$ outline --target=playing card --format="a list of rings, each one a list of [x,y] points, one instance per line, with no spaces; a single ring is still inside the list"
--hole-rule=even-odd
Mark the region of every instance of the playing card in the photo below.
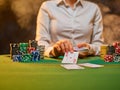
[[[74,52],[75,51],[82,52],[88,52],[90,50],[86,47],[77,48],[79,47],[73,47]]]
[[[89,63],[81,63],[83,64],[78,64],[78,65],[87,67],[96,68],[100,67],[104,67],[104,65],[101,65]]]
[[[75,64],[65,64],[60,66],[64,67],[64,68],[69,70],[72,69],[83,69],[85,68]]]
[[[72,63],[70,64],[75,63],[73,64],[77,63],[77,61],[79,53],[77,52],[66,52],[62,61],[62,63]]]

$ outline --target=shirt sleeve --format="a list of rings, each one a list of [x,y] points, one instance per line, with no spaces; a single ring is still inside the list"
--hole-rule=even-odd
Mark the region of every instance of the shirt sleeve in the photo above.
[[[50,28],[49,30],[50,25],[49,22],[50,24],[50,19],[47,7],[46,3],[43,3],[40,8],[39,12],[38,13],[37,20],[36,35],[36,41],[38,41],[38,45],[45,45],[45,51],[44,55],[50,57],[49,53],[52,49],[52,46],[50,45],[51,41],[50,32]]]
[[[90,46],[91,46],[91,50],[92,48],[95,52],[95,55],[99,55],[100,51],[100,47],[102,43],[103,45],[104,40],[103,37],[103,33],[102,35],[103,31],[103,28],[102,15],[99,7],[97,5],[97,7],[94,20],[93,27],[93,33]]]

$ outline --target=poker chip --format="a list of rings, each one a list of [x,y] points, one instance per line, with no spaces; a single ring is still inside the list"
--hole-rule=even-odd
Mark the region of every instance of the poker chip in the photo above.
[[[115,53],[119,55],[120,55],[120,46],[118,46],[117,48],[116,46]]]
[[[27,49],[28,53],[32,53],[32,51],[35,51],[35,47],[28,47]]]
[[[117,55],[117,53],[114,57],[113,61],[116,62],[120,62],[120,55]]]
[[[26,54],[22,55],[22,60],[20,61],[25,62],[30,62],[31,60],[31,54]]]
[[[39,61],[40,59],[40,54],[38,50],[33,51],[31,53],[32,57],[32,61]]]
[[[10,43],[10,51],[11,59],[15,62],[28,62],[33,61],[33,62],[37,61],[41,61],[39,60],[44,59],[44,55],[45,47],[44,45],[37,46],[37,41],[33,40],[29,40],[29,43]]]
[[[36,50],[37,46],[37,41],[35,40],[29,40],[29,47],[34,47]]]
[[[120,42],[114,42],[113,45],[116,49],[119,45],[120,47]]]
[[[20,48],[19,46],[20,49],[20,52],[26,54],[27,53],[28,43],[21,43],[19,44]]]
[[[39,45],[41,46],[37,46],[37,50],[39,51],[40,55],[40,59],[44,59],[44,57],[45,45]]]
[[[11,59],[13,59],[13,55],[18,55],[19,53],[19,44],[17,43],[10,43],[10,53]]]
[[[105,62],[112,62],[113,60],[113,55],[105,55],[104,58]]]
[[[115,47],[112,45],[108,45],[107,50],[107,54],[109,55],[113,55],[115,52]]]
[[[16,62],[17,62],[20,61],[18,62],[22,61],[22,55],[13,55],[12,58],[13,56],[13,61]]]
[[[105,59],[104,58],[104,57],[107,53],[107,51],[108,45],[101,45],[100,48],[100,54],[101,58]]]
[[[120,42],[115,42],[111,45],[108,45],[107,50],[107,52],[104,57],[104,61],[107,62],[120,62]],[[101,51],[103,54],[102,50]],[[104,46],[103,48],[105,48]],[[102,48],[101,47],[101,49],[102,49]]]

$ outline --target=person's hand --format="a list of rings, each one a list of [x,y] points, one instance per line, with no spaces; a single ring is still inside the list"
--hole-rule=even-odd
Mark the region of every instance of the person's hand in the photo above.
[[[64,53],[69,51],[72,52],[73,52],[73,47],[70,41],[65,39],[66,40],[61,40],[57,42],[56,43],[53,47],[53,50],[51,51],[51,55],[55,57],[57,57],[61,55],[64,55]]]
[[[76,47],[80,48],[84,47],[88,48],[88,51],[83,52],[79,52],[79,57],[81,58],[85,57],[89,55],[90,45],[87,43],[80,43],[76,45],[78,46]]]

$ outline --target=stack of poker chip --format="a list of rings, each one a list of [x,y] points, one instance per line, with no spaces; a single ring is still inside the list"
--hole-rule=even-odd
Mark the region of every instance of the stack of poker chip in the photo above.
[[[40,61],[40,54],[38,50],[33,51],[31,53],[32,57],[32,61],[36,62],[34,61]]]
[[[20,61],[25,62],[30,62],[32,57],[31,54],[27,53],[22,55],[22,60]]]
[[[119,42],[117,46],[115,46],[115,51],[114,58],[114,62],[120,62],[120,44]]]
[[[22,60],[20,61],[24,62],[31,61],[31,56],[28,52],[28,50],[29,44],[27,43],[20,43],[19,47],[20,45],[20,52],[22,55]]]
[[[113,55],[115,52],[115,47],[112,45],[108,45],[107,50],[107,55]]]
[[[37,46],[37,41],[35,40],[29,40],[29,47],[34,47],[36,50]]]
[[[120,42],[117,42],[113,43],[113,45],[108,45],[107,47],[107,51],[105,56],[104,57],[104,61],[107,62],[120,62]]]
[[[15,61],[16,63],[16,61],[21,62],[27,62],[34,61],[32,62],[39,61],[41,60],[39,59],[44,59],[44,52],[45,46],[41,45],[42,46],[37,46],[37,41],[33,40],[29,40],[29,43],[10,43],[10,50],[11,60],[12,58],[14,62]]]
[[[16,55],[20,54],[19,53],[19,44],[17,43],[10,43],[10,55],[11,59],[14,59],[15,60]],[[14,57],[13,58],[13,56],[14,56]]]
[[[115,53],[113,61],[116,62],[120,62],[120,55],[116,54]]]
[[[45,47],[44,45],[39,45],[41,46],[37,46],[37,50],[39,51],[40,55],[40,59],[44,59],[44,55]]]
[[[107,53],[108,45],[101,45],[100,50],[100,55],[103,60],[104,58],[104,57]]]
[[[114,57],[112,56],[114,55],[105,55],[104,60],[106,62],[113,62]]]
[[[24,54],[26,54],[27,53],[28,43],[21,43],[19,44],[20,48],[20,52]]]

